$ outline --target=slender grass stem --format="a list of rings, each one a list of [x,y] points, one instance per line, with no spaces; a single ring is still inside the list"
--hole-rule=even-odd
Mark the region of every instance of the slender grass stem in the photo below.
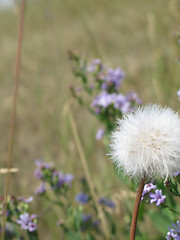
[[[108,227],[104,213],[101,207],[98,203],[98,198],[95,190],[95,186],[93,181],[90,175],[89,169],[87,164],[87,160],[86,160],[82,145],[81,144],[81,143],[77,129],[75,121],[71,112],[69,108],[68,109],[69,117],[71,126],[75,141],[80,157],[83,168],[85,173],[90,190],[95,204],[96,208],[98,212],[99,218],[101,219],[103,228],[106,238],[107,239],[109,239],[109,236]]]
[[[6,212],[7,210],[7,202],[9,190],[10,180],[10,173],[9,169],[11,168],[12,164],[13,148],[15,131],[16,113],[17,102],[18,90],[18,85],[20,73],[21,57],[22,42],[23,36],[24,20],[25,10],[25,6],[26,0],[22,0],[21,5],[20,17],[19,28],[18,42],[16,59],[15,66],[14,86],[12,108],[10,126],[10,133],[8,145],[8,151],[7,168],[7,172],[5,180],[4,197],[4,208],[2,220],[1,240],[4,240],[5,236]]]
[[[135,240],[136,229],[137,221],[138,214],[141,200],[142,194],[144,187],[146,179],[145,177],[143,178],[142,179],[139,185],[136,196],[134,208],[133,213],[131,224],[130,235],[130,240]]]

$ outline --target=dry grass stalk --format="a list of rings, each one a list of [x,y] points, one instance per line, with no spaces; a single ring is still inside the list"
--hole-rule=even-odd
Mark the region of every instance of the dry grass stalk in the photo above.
[[[17,101],[18,91],[18,85],[20,73],[21,61],[21,56],[22,42],[23,36],[24,20],[25,6],[26,0],[22,0],[21,5],[20,20],[19,25],[19,29],[18,42],[16,59],[15,66],[14,88],[13,95],[12,109],[10,125],[10,133],[8,147],[8,151],[7,168],[7,172],[5,181],[4,198],[4,210],[2,219],[2,223],[1,240],[4,240],[5,236],[6,213],[7,209],[7,202],[9,190],[10,180],[10,171],[9,171],[12,165],[13,155],[13,148],[15,132],[16,114]]]

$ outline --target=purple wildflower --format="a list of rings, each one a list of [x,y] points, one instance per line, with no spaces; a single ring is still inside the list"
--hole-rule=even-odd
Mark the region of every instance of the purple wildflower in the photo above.
[[[147,183],[149,184],[145,184],[143,191],[144,194],[149,192],[154,189],[156,189],[157,186],[152,184],[153,183]]]
[[[37,224],[33,222],[29,222],[28,225],[28,230],[31,232],[36,231],[37,227]]]
[[[114,208],[115,207],[115,203],[110,199],[106,198],[103,198],[103,197],[99,199],[99,203],[101,204],[105,204],[107,206],[111,208]]]
[[[114,103],[114,107],[118,109],[123,113],[127,113],[129,111],[130,107],[130,103],[131,102],[127,101],[126,97],[122,94],[118,94],[115,99]]]
[[[25,212],[25,213],[22,214],[18,217],[21,218],[15,221],[20,225],[21,225],[21,229],[28,230],[31,232],[34,231],[36,231],[37,227],[37,224],[35,222],[37,218],[37,215],[36,214],[32,214],[30,217],[29,214]]]
[[[89,200],[89,196],[86,194],[82,192],[77,195],[76,196],[75,200],[79,203],[83,205],[87,203]]]
[[[25,214],[21,214],[19,217],[21,218],[16,221],[19,225],[21,225],[21,229],[27,230],[28,228],[29,218],[29,214],[27,213],[23,213]]]
[[[104,82],[101,84],[101,89],[106,90],[108,89],[108,83]]]
[[[177,222],[177,226],[176,224],[172,224],[173,228],[168,227],[169,231],[167,234],[166,238],[167,240],[171,240],[172,238],[176,240],[180,240],[180,224],[178,220]]]
[[[100,59],[94,59],[91,63],[89,67],[88,68],[88,72],[94,72],[98,71],[98,72],[102,70],[103,68],[103,66]]]
[[[35,190],[35,194],[42,194],[46,191],[45,184],[46,183],[42,182],[39,188]]]
[[[156,189],[157,186],[152,184],[153,183],[147,183],[149,184],[145,184],[142,194],[141,202],[144,198],[144,195],[150,192],[151,190]]]
[[[178,100],[180,100],[180,87],[179,90],[177,92]]]
[[[138,104],[139,105],[143,104],[142,103],[141,99],[138,97],[137,93],[133,92],[131,92],[127,94],[126,97],[127,101],[134,102]]]
[[[64,176],[64,183],[68,184],[70,186],[71,183],[74,178],[75,177],[71,174],[67,174],[65,175]]]
[[[175,174],[172,175],[176,176],[180,175],[180,170],[179,170],[173,173]]]
[[[113,84],[114,85],[116,90],[118,90],[122,82],[125,75],[125,73],[121,70],[118,68],[114,69],[109,69],[106,76],[105,75],[105,79],[109,84]]]
[[[37,160],[36,159],[35,163],[37,167],[37,168],[34,173],[34,174],[37,179],[41,179],[43,176],[43,174],[42,169],[45,168],[43,169],[48,169],[53,166],[51,165],[53,164],[46,163],[41,159]]]
[[[151,203],[156,202],[156,206],[158,206],[165,202],[166,196],[164,195],[162,195],[162,190],[157,189],[155,192],[155,195],[154,193],[150,193],[150,195],[149,195],[151,199],[150,202]]]
[[[99,128],[96,134],[96,140],[98,140],[102,139],[105,133],[105,132],[104,128]]]
[[[25,199],[24,200],[25,203],[31,203],[32,202],[34,198],[31,196],[29,198]]]
[[[104,91],[97,96],[96,97],[93,101],[92,106],[95,107],[99,107],[106,108],[111,104],[114,102],[116,95],[115,93],[110,94],[105,91]]]
[[[54,182],[54,186],[53,188],[57,190],[58,189],[59,189],[63,186],[67,185],[69,188],[74,176],[70,174],[63,175],[61,172],[54,171],[52,177]]]
[[[82,221],[83,222],[87,222],[91,220],[92,218],[92,216],[90,215],[84,214],[83,213],[81,217]]]

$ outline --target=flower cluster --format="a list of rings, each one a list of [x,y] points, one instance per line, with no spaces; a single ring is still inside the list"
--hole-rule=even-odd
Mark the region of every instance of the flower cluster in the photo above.
[[[125,73],[119,68],[111,69],[113,68],[108,68],[102,63],[100,59],[94,59],[89,65],[85,60],[82,64],[79,55],[71,51],[70,53],[70,57],[73,62],[73,71],[75,75],[80,78],[82,83],[82,87],[77,89],[78,88],[71,87],[71,91],[73,96],[77,99],[80,104],[86,107],[92,113],[102,122],[105,124],[107,132],[113,129],[115,119],[118,117],[122,117],[123,114],[131,111],[135,109],[135,107],[141,104],[141,101],[138,96],[135,92],[130,92],[126,94],[120,93],[122,82],[124,81]],[[90,97],[89,103],[87,103],[87,100],[84,101],[81,93],[83,89]],[[98,131],[96,139],[102,138],[103,134],[100,135],[100,132]]]
[[[70,174],[65,174],[65,175],[61,172],[57,171],[52,164],[46,163],[42,160],[36,160],[35,163],[37,167],[34,173],[34,174],[37,178],[41,180],[41,184],[39,188],[34,192],[37,194],[43,194],[47,191],[46,184],[46,183],[50,185],[50,189],[56,192],[58,192],[57,191],[61,193],[65,191],[69,188],[74,177]]]
[[[173,228],[168,227],[169,229],[168,233],[167,234],[166,239],[169,240],[173,239],[178,240],[180,239],[180,224],[178,220],[177,222],[177,226],[176,224],[172,224]]]
[[[20,215],[18,220],[15,221],[20,225],[21,225],[21,229],[27,230],[31,232],[36,231],[37,229],[37,215],[35,214],[31,214],[33,215],[29,216],[29,213],[26,212]]]
[[[30,215],[29,212],[30,203],[33,201],[33,197],[31,196],[28,198],[21,196],[17,197],[13,196],[9,196],[7,200],[7,207],[6,212],[7,222],[10,222],[10,224],[17,224],[21,226],[21,229],[23,229],[29,232],[29,234],[37,237],[37,215],[35,214]],[[2,197],[0,197],[1,202],[0,209],[0,215],[3,215],[4,209],[4,198]]]
[[[145,199],[150,198],[150,203],[153,204],[151,203],[156,203],[156,206],[158,206],[164,203],[164,202],[166,198],[166,196],[164,195],[162,195],[162,190],[157,189],[156,190],[157,186],[152,184],[153,183],[149,183],[145,185],[142,193],[141,202],[144,198],[145,197],[147,198]],[[155,193],[150,192],[153,190],[155,190]]]

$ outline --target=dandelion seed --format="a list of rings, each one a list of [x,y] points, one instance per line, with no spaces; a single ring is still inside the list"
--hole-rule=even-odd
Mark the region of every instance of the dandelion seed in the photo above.
[[[174,175],[172,174],[180,168],[180,119],[177,113],[175,113],[171,108],[163,108],[157,105],[150,105],[140,108],[135,112],[127,114],[122,120],[118,120],[116,128],[111,137],[111,155],[118,168],[123,169],[125,174],[138,179],[140,179],[144,176],[157,179],[161,177],[164,178]]]
[[[174,172],[180,169],[180,120],[179,115],[169,108],[163,108],[158,105],[148,105],[144,107],[140,107],[136,112],[129,113],[122,119],[118,120],[116,128],[111,137],[111,155],[118,168],[123,170],[125,175],[141,180],[136,196],[135,205],[132,217],[130,236],[130,240],[135,240],[136,226],[139,208],[145,183],[147,179],[155,179],[172,177]],[[154,194],[150,193],[151,203],[156,202],[157,207],[164,202],[166,196],[162,196],[161,190],[156,190]]]

